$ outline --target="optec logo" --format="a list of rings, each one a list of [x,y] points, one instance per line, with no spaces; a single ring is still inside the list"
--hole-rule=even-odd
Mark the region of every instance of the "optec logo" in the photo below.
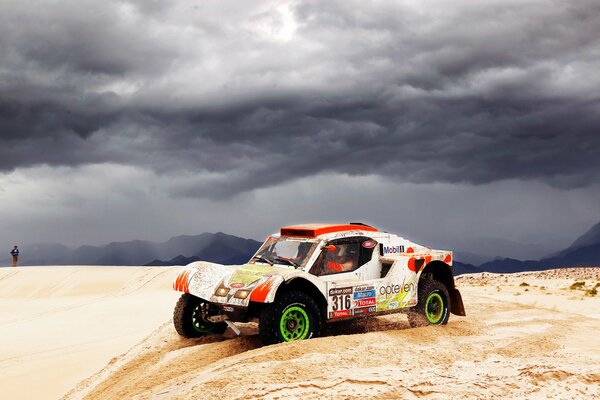
[[[390,254],[404,253],[404,247],[403,245],[400,245],[396,246],[384,246],[383,249],[383,255]]]

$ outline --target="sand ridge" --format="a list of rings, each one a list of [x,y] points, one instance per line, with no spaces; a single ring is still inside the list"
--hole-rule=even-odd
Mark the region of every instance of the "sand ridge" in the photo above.
[[[13,334],[15,349],[2,348],[16,356],[0,359],[0,364],[13,374],[13,380],[0,381],[0,398],[58,398],[64,394],[63,399],[283,399],[425,398],[430,399],[461,398],[567,398],[598,397],[600,393],[600,348],[595,337],[600,328],[600,297],[588,294],[600,281],[600,268],[517,274],[471,274],[456,278],[468,313],[467,317],[452,316],[447,326],[410,329],[404,315],[399,314],[329,325],[323,337],[300,342],[263,346],[257,337],[255,324],[243,324],[240,338],[228,330],[224,336],[211,336],[193,340],[180,338],[173,329],[170,316],[178,295],[170,287],[177,269],[63,267],[60,271],[44,269],[0,270],[0,301],[10,303],[13,312],[7,314],[7,307],[0,306],[0,334]],[[21,341],[15,334],[41,323],[51,327],[72,323],[81,328],[66,339],[58,335],[26,335]],[[33,375],[44,390],[15,391],[13,384],[28,380]],[[80,327],[96,323],[94,335]],[[36,294],[30,298],[22,294],[25,289]],[[42,303],[49,303],[44,310],[37,308]],[[92,286],[91,295],[83,294]],[[50,368],[61,373],[48,373]]]
[[[553,300],[550,304],[538,303],[523,294],[505,293],[508,298],[498,298],[495,283],[503,283],[505,291],[523,291],[523,276],[510,277],[514,282],[504,282],[504,276],[487,276],[467,277],[458,280],[469,311],[467,318],[453,317],[448,326],[410,329],[403,315],[393,315],[331,326],[324,337],[307,341],[262,347],[256,336],[256,330],[248,325],[239,339],[229,333],[227,338],[204,338],[196,341],[178,338],[169,324],[165,324],[101,378],[91,378],[85,385],[70,393],[65,399],[103,399],[118,398],[163,399],[224,398],[236,399],[411,398],[569,398],[592,397],[600,394],[600,351],[592,333],[600,327],[600,320],[575,312],[582,303],[598,309],[600,302],[592,298],[568,299],[571,294],[559,292],[571,279],[551,282],[538,276],[526,275],[530,280],[543,279]],[[552,304],[557,301],[568,302],[557,308]]]

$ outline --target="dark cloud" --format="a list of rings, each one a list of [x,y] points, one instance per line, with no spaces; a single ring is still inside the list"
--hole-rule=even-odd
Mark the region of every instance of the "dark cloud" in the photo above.
[[[390,2],[293,2],[288,6],[264,2],[248,5],[235,2],[173,4],[157,1],[100,3],[58,2],[34,10],[11,2],[0,5],[0,169],[7,170],[35,164],[68,165],[109,162],[137,166],[188,179],[177,179],[164,190],[177,195],[218,198],[325,172],[355,175],[380,175],[395,182],[439,182],[481,184],[508,179],[541,181],[559,187],[583,187],[600,179],[600,93],[600,58],[600,6],[595,2],[456,2],[431,5]]]
[[[127,7],[127,2],[113,2],[106,4],[87,1],[70,1],[42,2],[34,6],[21,2],[4,2],[0,7],[2,13],[0,17],[2,38],[3,62],[22,72],[34,72],[50,74],[54,84],[66,84],[65,80],[81,84],[95,80],[127,76],[133,79],[146,76],[150,73],[162,71],[177,54],[171,50],[173,45],[164,41],[154,26],[145,24],[143,19],[137,17],[131,7]],[[83,85],[78,89],[86,89]]]

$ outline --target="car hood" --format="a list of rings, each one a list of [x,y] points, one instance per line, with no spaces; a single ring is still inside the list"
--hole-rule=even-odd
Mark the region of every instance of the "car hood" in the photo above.
[[[272,288],[276,286],[290,276],[294,276],[305,273],[303,271],[281,266],[273,266],[257,264],[247,264],[235,266],[227,266],[219,264],[204,262],[195,262],[185,267],[180,273],[174,284],[175,290],[186,291],[196,296],[212,302],[244,306],[248,304],[249,300],[258,301],[265,301]],[[248,296],[244,298],[235,298],[237,291],[249,291]],[[217,296],[216,291],[221,287],[225,288],[223,296]]]

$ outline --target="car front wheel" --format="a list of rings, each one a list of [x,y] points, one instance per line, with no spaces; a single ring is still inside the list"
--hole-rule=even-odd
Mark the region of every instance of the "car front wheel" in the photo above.
[[[319,335],[321,324],[321,316],[317,305],[313,298],[305,293],[297,291],[284,292],[274,303],[265,305],[260,315],[259,324],[259,334],[261,339],[265,344],[269,344],[308,339]]]
[[[179,335],[188,338],[197,338],[209,334],[222,333],[227,329],[227,324],[223,322],[215,323],[209,321],[204,318],[208,315],[209,307],[209,303],[204,300],[190,294],[184,292],[177,303],[173,313],[173,320],[174,326]]]

